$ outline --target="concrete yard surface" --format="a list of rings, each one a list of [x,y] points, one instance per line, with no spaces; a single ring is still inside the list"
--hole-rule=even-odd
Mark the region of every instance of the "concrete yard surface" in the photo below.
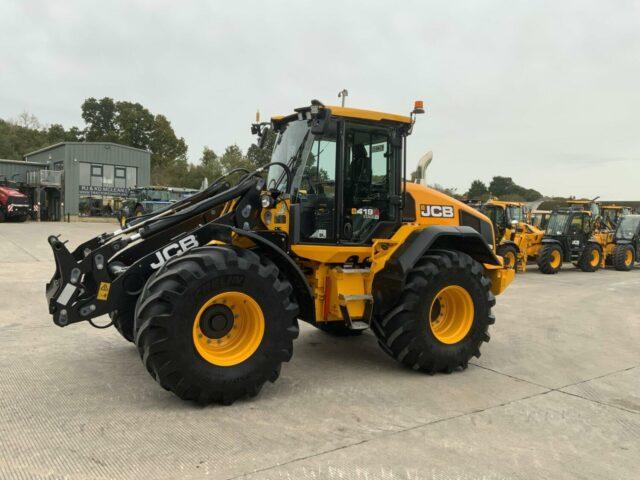
[[[519,276],[497,302],[490,341],[465,372],[430,376],[403,368],[381,351],[370,331],[359,337],[335,338],[304,324],[294,345],[294,355],[275,384],[266,384],[258,397],[231,405],[202,407],[182,401],[159,386],[147,373],[134,346],[122,339],[115,329],[97,330],[85,323],[62,328],[53,325],[44,297],[44,286],[55,269],[46,236],[61,233],[73,246],[115,226],[106,224],[78,223],[0,223],[0,479],[200,479],[526,479],[633,479],[640,475],[640,268],[625,273],[609,269],[588,274],[567,266],[557,275],[541,275],[534,266]]]

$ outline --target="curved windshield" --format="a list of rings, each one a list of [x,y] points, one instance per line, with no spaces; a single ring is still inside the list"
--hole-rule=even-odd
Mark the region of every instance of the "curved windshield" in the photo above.
[[[514,221],[514,220],[519,222],[524,221],[524,217],[523,215],[522,208],[519,206],[508,206],[507,208],[508,214],[508,218],[510,222]]]
[[[292,182],[294,186],[299,184],[300,178],[296,178],[302,175],[302,169],[296,169],[297,164],[299,163],[301,158],[307,158],[308,151],[311,147],[309,121],[305,120],[298,120],[287,123],[279,133],[277,137],[271,159],[271,162],[279,162],[288,165],[296,175]],[[269,169],[267,184],[268,189],[277,189],[283,192],[289,191],[290,187],[287,183],[286,176],[282,167],[277,165],[273,165]]]
[[[479,210],[490,219],[494,225],[499,226],[503,226],[504,222],[504,210],[500,207],[490,204],[484,204]]]
[[[566,225],[569,219],[570,215],[567,213],[560,213],[554,212],[551,216],[548,223],[547,228],[545,233],[548,235],[561,235],[564,233]]]
[[[640,224],[640,215],[628,215],[623,217],[615,233],[615,239],[632,240],[637,231]]]

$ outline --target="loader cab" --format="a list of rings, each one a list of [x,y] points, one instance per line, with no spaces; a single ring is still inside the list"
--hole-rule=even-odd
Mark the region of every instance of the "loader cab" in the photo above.
[[[543,238],[556,240],[560,243],[563,253],[563,260],[568,261],[578,258],[582,252],[590,237],[592,232],[592,215],[590,211],[577,208],[561,210],[552,212]]]
[[[507,230],[512,228],[513,222],[521,223],[527,221],[526,213],[522,204],[515,202],[506,202],[493,199],[484,204],[481,208],[480,211],[490,218],[494,226],[494,230],[496,239],[500,239],[504,237]]]
[[[531,218],[530,223],[534,226],[543,231],[546,230],[551,214],[551,211],[541,210],[535,210],[531,212]]]
[[[311,115],[310,109],[299,109],[296,116],[273,120],[277,135],[271,161],[286,164],[291,170],[290,180],[278,164],[269,169],[267,188],[285,195],[290,199],[291,230],[290,234],[292,243],[367,244],[374,238],[388,238],[396,231],[400,223],[404,140],[411,128],[411,118],[337,107],[327,107],[323,115]]]
[[[601,207],[602,217],[605,225],[611,228],[615,229],[618,225],[623,216],[631,213],[630,208],[614,205],[605,205]]]
[[[622,217],[614,233],[614,243],[619,244],[630,243],[635,253],[634,259],[640,259],[640,214],[630,214]]]

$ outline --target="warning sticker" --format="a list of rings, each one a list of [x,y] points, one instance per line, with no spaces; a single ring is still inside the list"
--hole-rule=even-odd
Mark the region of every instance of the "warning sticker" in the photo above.
[[[107,300],[109,294],[110,288],[110,283],[106,282],[101,282],[100,285],[97,296],[97,299],[103,301]]]

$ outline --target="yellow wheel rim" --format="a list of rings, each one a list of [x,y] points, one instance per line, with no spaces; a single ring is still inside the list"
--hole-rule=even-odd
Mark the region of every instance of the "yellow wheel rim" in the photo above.
[[[557,250],[553,250],[551,254],[551,260],[550,264],[552,268],[557,268],[560,266],[561,262],[561,255],[559,251]]]
[[[508,268],[514,268],[516,261],[514,253],[511,251],[507,251],[509,252],[506,252],[503,258],[504,258],[505,267]]]
[[[231,291],[216,295],[203,304],[196,315],[193,325],[193,341],[196,349],[203,359],[212,364],[225,367],[240,364],[253,355],[258,348],[264,335],[265,325],[265,320],[261,307],[253,298],[241,292]]]
[[[599,264],[600,260],[600,255],[598,250],[597,249],[593,249],[595,250],[592,250],[590,264],[593,267],[597,266]]]
[[[454,285],[450,285],[439,291],[431,304],[429,312],[429,322],[432,333],[440,342],[447,344],[454,344],[459,342],[466,337],[474,321],[474,306],[472,298],[466,289],[460,286]]]
[[[633,262],[633,254],[632,250],[627,250],[625,257],[625,265],[628,266],[632,264]]]

